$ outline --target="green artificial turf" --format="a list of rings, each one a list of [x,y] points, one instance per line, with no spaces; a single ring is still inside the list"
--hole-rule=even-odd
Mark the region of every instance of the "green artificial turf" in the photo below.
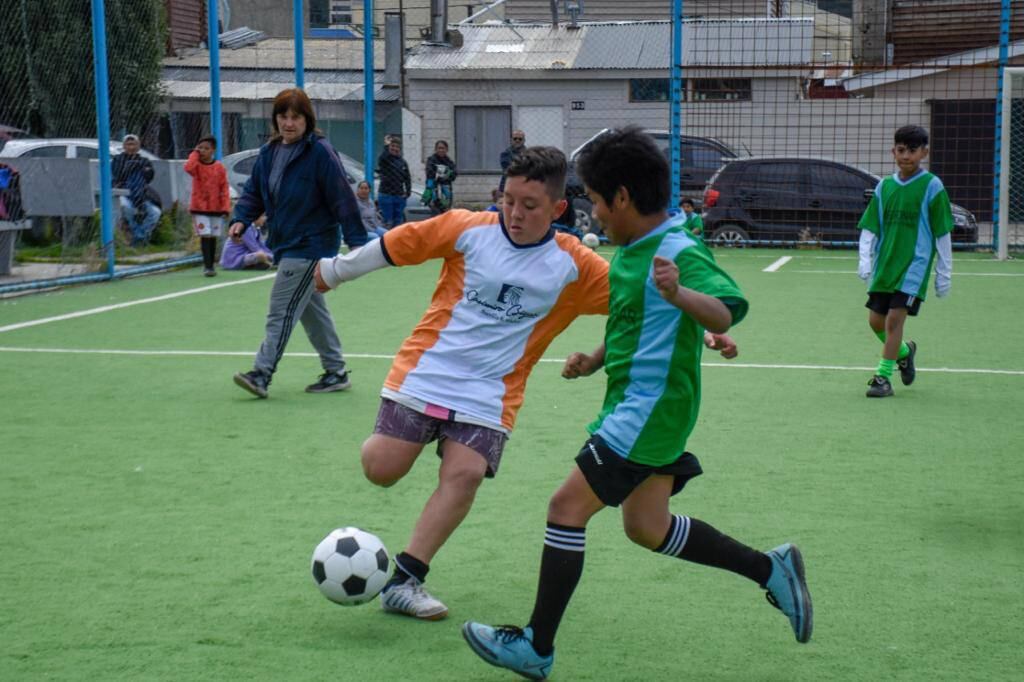
[[[328,295],[352,370],[353,389],[342,394],[308,395],[301,390],[321,371],[306,338],[297,329],[266,401],[255,400],[232,384],[231,374],[248,368],[261,338],[270,282],[265,280],[0,332],[0,680],[509,680],[515,676],[486,665],[470,652],[457,630],[463,620],[523,624],[532,609],[548,497],[568,473],[604,391],[601,377],[565,382],[557,359],[600,343],[603,318],[580,319],[552,345],[533,375],[498,478],[483,485],[472,513],[433,563],[428,587],[452,609],[448,620],[432,624],[381,613],[378,603],[340,608],[320,596],[308,572],[311,550],[331,528],[354,524],[379,534],[393,554],[401,550],[437,477],[437,459],[429,446],[408,477],[391,489],[375,488],[362,477],[358,446],[370,434],[390,358],[428,304],[439,267],[432,264],[371,274]],[[863,395],[881,347],[866,325],[865,296],[849,251],[716,251],[751,299],[751,315],[733,331],[742,353],[732,364],[706,353],[702,415],[689,444],[706,471],[673,500],[673,512],[693,515],[760,549],[793,540],[803,551],[817,619],[811,644],[797,645],[785,618],[765,602],[761,589],[736,575],[659,556],[627,542],[616,510],[605,510],[588,528],[585,572],[558,637],[553,680],[756,680],[1011,679],[1024,665],[1020,624],[1024,554],[1024,431],[1019,414],[1024,387],[1024,264],[958,254],[951,298],[927,300],[907,331],[920,344],[918,381],[891,399],[870,401]],[[0,301],[0,327],[254,277],[230,272],[209,281],[193,270]],[[782,255],[794,258],[774,273],[761,270]],[[1011,371],[1005,374],[952,371],[966,368]]]

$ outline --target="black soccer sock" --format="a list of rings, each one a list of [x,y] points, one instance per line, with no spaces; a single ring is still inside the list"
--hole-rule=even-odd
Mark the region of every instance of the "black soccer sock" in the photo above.
[[[395,570],[387,585],[403,583],[412,578],[421,583],[425,582],[426,577],[429,571],[429,565],[425,563],[413,556],[405,552],[401,552],[394,558]]]
[[[554,638],[562,618],[583,571],[585,542],[585,528],[563,526],[549,522],[546,529],[536,601],[529,625],[533,630],[533,645],[536,652],[544,657],[553,651]]]
[[[216,247],[216,239],[213,237],[208,237],[204,236],[200,238],[201,244],[201,249],[204,269],[208,270],[213,268],[214,264],[214,259]]]
[[[653,551],[697,563],[724,569],[747,577],[763,587],[771,574],[772,567],[771,560],[763,553],[753,549],[720,532],[702,521],[684,516],[673,515],[669,530],[662,544]]]

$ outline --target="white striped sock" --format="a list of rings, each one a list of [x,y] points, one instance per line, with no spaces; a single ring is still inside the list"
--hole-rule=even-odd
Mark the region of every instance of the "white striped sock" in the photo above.
[[[671,525],[665,541],[656,551],[663,554],[678,557],[685,546],[688,536],[690,528],[690,520],[687,516],[673,515]]]
[[[585,528],[576,529],[554,528],[550,525],[546,528],[544,544],[551,547],[568,551],[583,552],[585,548]]]

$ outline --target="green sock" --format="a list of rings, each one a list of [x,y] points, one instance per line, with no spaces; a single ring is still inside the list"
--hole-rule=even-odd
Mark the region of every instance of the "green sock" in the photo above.
[[[903,341],[899,350],[898,355],[898,359],[903,359],[908,355],[910,351],[909,347],[905,341]],[[882,331],[874,331],[875,334],[884,345],[886,338],[886,334],[884,330]]]
[[[877,371],[878,375],[891,379],[896,362],[897,361],[883,358],[880,360]]]

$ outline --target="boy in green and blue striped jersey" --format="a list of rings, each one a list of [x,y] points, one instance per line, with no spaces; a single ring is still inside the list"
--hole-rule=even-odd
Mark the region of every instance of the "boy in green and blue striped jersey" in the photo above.
[[[813,614],[800,551],[789,543],[765,553],[752,549],[697,519],[670,513],[669,500],[702,471],[696,457],[684,449],[699,411],[701,342],[731,358],[736,346],[724,332],[744,318],[749,305],[737,285],[717,264],[708,249],[684,227],[684,216],[666,211],[669,198],[669,166],[653,140],[636,127],[603,133],[581,151],[575,163],[608,239],[620,246],[611,263],[609,313],[603,344],[593,354],[575,353],[568,358],[562,375],[569,379],[589,375],[604,365],[608,380],[604,403],[599,416],[588,428],[591,435],[577,456],[575,468],[550,500],[537,595],[529,624],[524,628],[467,622],[461,630],[468,644],[483,660],[533,679],[546,679],[553,665],[555,633],[582,574],[586,524],[602,508],[621,505],[625,532],[633,542],[661,554],[728,570],[750,579],[767,591],[768,600],[786,615],[799,643],[811,638]]]
[[[928,133],[920,126],[904,126],[896,131],[892,153],[899,171],[880,181],[859,224],[861,230],[858,275],[868,284],[869,325],[884,345],[881,360],[867,390],[867,397],[888,397],[894,394],[890,381],[894,368],[899,367],[902,383],[908,386],[915,380],[915,359],[917,346],[914,341],[903,342],[904,328],[907,316],[916,316],[926,295],[929,277],[934,261],[936,270],[935,289],[938,297],[945,297],[950,291],[952,268],[951,234],[953,223],[950,201],[940,178],[921,168],[921,163],[928,154]]]

